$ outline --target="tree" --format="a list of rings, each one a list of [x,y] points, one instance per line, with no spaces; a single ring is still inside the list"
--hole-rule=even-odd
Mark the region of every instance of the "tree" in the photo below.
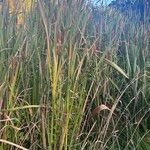
[[[149,17],[150,15],[150,1],[148,0],[114,0],[116,1],[112,1],[109,6],[118,10],[122,12],[123,13],[127,14],[127,13],[132,11],[133,12],[137,15],[138,14],[140,18],[141,22],[142,20],[143,22],[145,17]]]

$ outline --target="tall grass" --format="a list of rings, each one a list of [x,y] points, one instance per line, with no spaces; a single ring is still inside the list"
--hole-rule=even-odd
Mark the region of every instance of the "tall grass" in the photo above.
[[[40,149],[51,150],[98,149],[113,150],[117,149],[124,150],[133,149],[146,150],[150,150],[150,130],[149,126],[150,118],[150,92],[150,29],[148,23],[141,24],[135,20],[129,18],[113,10],[101,6],[94,8],[84,0],[64,1],[60,2],[49,0],[39,0],[33,3],[30,12],[23,12],[23,23],[17,24],[16,19],[18,14],[14,11],[10,15],[8,6],[3,7],[1,11],[0,28],[0,149],[4,150],[23,149],[28,149],[35,150]]]

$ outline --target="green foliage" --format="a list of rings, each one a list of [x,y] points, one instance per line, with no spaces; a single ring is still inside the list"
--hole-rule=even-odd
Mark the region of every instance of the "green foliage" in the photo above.
[[[133,149],[146,150],[150,150],[150,130],[149,126],[150,118],[150,96],[149,92],[150,88],[150,29],[147,23],[141,25],[136,19],[131,22],[129,18],[109,8],[105,8],[101,6],[93,8],[83,0],[73,1],[69,1],[65,0],[59,3],[52,0],[39,0],[34,3],[30,13],[24,13],[25,17],[24,25],[17,25],[15,20],[16,14],[10,14],[6,10],[2,10],[0,22],[0,149],[6,150],[11,149],[30,149],[35,150],[39,149],[52,150],[60,150],[89,149],[96,150],[100,149],[125,150]]]

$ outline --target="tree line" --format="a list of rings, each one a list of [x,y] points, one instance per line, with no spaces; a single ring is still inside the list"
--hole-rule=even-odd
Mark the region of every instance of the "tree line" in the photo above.
[[[109,7],[111,7],[118,10],[118,11],[122,11],[120,12],[127,14],[130,12],[132,12],[137,15],[137,13],[141,21],[144,21],[145,18],[149,18],[150,16],[150,1],[148,0],[116,0],[112,1],[109,5]]]

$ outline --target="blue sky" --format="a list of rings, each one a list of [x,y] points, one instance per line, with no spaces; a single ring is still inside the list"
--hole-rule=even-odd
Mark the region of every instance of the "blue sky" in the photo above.
[[[108,4],[112,1],[114,0],[102,0],[107,4]],[[98,1],[103,1],[101,0],[93,0],[94,4],[95,3]]]

